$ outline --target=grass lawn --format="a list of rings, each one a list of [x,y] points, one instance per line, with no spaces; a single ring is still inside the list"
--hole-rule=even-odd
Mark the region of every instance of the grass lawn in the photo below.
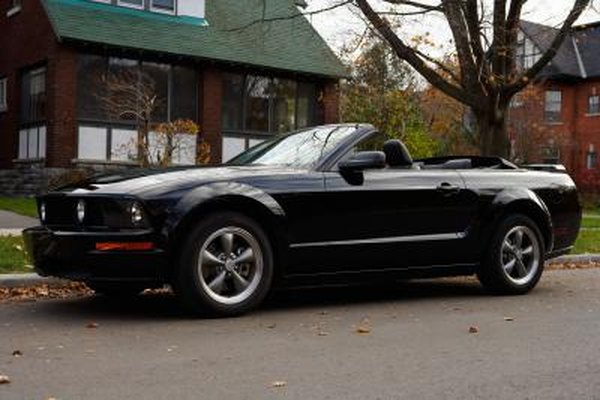
[[[4,197],[0,197],[0,210],[10,211],[26,216],[37,218],[38,215],[36,202],[34,198],[28,198],[18,197],[14,198]]]
[[[581,227],[584,228],[599,228],[600,230],[600,216],[584,214]]]
[[[32,272],[32,268],[27,266],[28,263],[24,249],[22,238],[14,236],[7,236],[5,237],[0,237],[0,273],[17,273]]]
[[[579,232],[579,236],[575,244],[575,248],[572,252],[573,254],[594,253],[600,253],[600,230],[583,230]]]

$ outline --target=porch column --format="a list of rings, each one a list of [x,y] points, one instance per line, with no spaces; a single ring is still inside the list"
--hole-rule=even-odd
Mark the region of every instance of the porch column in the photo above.
[[[201,72],[201,88],[199,109],[200,136],[210,145],[211,151],[211,164],[219,164],[222,160],[222,125],[221,120],[223,88],[222,87],[222,76],[220,71],[213,67],[208,67]]]
[[[323,113],[323,121],[325,124],[338,123],[340,122],[340,95],[339,82],[335,81],[329,81],[324,85],[323,90],[323,97],[322,101]]]
[[[47,129],[46,166],[67,168],[71,166],[71,160],[77,157],[77,54],[75,50],[59,46],[56,51],[48,61],[47,68]]]

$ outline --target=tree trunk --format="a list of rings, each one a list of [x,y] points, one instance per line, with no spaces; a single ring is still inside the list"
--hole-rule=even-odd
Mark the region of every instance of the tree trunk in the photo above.
[[[486,156],[496,156],[506,158],[510,158],[510,142],[508,138],[507,125],[506,109],[500,110],[490,106],[486,111],[475,113],[480,145],[481,155]]]

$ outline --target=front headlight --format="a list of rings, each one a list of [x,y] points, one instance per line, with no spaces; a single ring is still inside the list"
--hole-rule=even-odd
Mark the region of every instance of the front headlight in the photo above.
[[[140,204],[136,202],[135,202],[131,205],[130,209],[130,213],[131,221],[134,226],[138,226],[139,225],[143,222],[144,218],[144,214],[142,208]]]
[[[80,224],[84,222],[86,214],[86,205],[84,200],[79,200],[77,204],[76,211],[77,219]]]
[[[40,219],[42,223],[45,223],[46,221],[46,206],[45,202],[42,202],[39,209]]]

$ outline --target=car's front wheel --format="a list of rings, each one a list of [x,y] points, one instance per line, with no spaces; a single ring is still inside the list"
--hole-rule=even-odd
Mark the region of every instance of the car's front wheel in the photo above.
[[[492,239],[486,255],[478,272],[479,279],[486,288],[498,294],[523,294],[528,292],[536,286],[543,272],[545,251],[543,237],[536,223],[525,215],[517,214],[509,216],[501,223]]]
[[[219,316],[232,316],[242,314],[256,307],[264,299],[270,288],[273,275],[273,253],[268,237],[262,228],[253,220],[241,214],[230,212],[222,212],[209,217],[196,226],[182,246],[180,260],[173,287],[185,306],[194,313],[207,313]]]

